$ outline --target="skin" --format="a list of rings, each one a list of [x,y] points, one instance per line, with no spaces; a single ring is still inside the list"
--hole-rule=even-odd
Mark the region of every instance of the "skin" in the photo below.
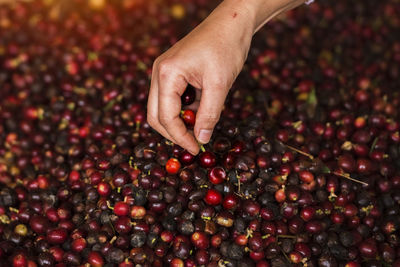
[[[166,138],[179,145],[194,155],[199,153],[199,143],[204,144],[209,142],[214,128],[219,119],[227,95],[233,83],[240,72],[247,57],[253,35],[268,21],[279,14],[303,4],[305,0],[225,0],[197,27],[163,54],[156,59],[153,65],[152,77],[147,110],[147,120],[152,127]],[[189,107],[197,111],[196,116],[196,121],[193,132],[188,130],[180,117],[181,105],[180,97],[186,89],[188,83],[197,88],[197,98],[194,104]]]

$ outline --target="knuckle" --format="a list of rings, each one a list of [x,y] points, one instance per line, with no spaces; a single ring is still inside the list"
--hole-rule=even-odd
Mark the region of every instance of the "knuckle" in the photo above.
[[[153,68],[152,66],[153,71],[156,69],[158,69],[159,64],[161,60],[159,56],[158,58],[155,59],[153,63]]]
[[[218,90],[224,90],[228,87],[228,83],[227,80],[220,75],[219,75],[211,78],[209,84],[210,82],[210,87],[211,87]]]
[[[172,68],[171,67],[171,63],[168,61],[164,60],[160,62],[159,62],[158,66],[158,70],[160,77],[164,77],[170,73]]]

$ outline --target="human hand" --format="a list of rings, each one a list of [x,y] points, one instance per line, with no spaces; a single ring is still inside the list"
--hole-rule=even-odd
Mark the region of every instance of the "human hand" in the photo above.
[[[215,125],[218,121],[229,89],[242,68],[249,48],[253,32],[252,25],[248,18],[245,10],[240,10],[241,14],[236,13],[235,17],[227,16],[217,10],[189,34],[156,60],[153,67],[152,80],[148,103],[148,121],[150,125],[165,137],[184,148],[193,154],[197,154],[199,150],[198,142],[208,143]],[[200,100],[194,107],[197,111],[194,129],[194,135],[187,129],[180,118],[181,104],[180,97],[186,89],[188,83],[198,89]]]
[[[147,109],[147,120],[150,125],[166,138],[179,145],[194,155],[199,152],[199,143],[208,143],[214,128],[219,119],[228,92],[242,68],[247,56],[253,34],[272,17],[286,10],[293,8],[305,0],[277,0],[273,1],[259,0],[225,0],[195,29],[166,52],[156,59],[153,66],[152,78]],[[192,107],[197,111],[193,135],[186,127],[180,117],[181,107],[181,96],[189,83],[198,89],[198,102]]]

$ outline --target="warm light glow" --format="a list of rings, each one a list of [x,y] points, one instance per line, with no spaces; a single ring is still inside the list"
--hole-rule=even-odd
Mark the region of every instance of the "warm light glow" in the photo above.
[[[104,7],[106,3],[106,0],[90,0],[89,2],[89,6],[94,9],[100,9]]]
[[[171,9],[171,13],[172,17],[174,17],[176,19],[182,19],[185,15],[185,8],[180,4],[176,4],[174,5],[173,5]]]

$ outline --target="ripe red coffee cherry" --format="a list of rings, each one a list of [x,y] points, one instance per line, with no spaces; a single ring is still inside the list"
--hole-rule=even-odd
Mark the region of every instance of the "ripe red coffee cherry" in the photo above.
[[[71,249],[77,252],[80,252],[84,250],[82,249],[85,249],[87,245],[86,239],[82,238],[80,238],[73,240],[73,242],[71,244]]]
[[[118,201],[114,206],[114,208],[113,210],[115,214],[115,215],[120,216],[127,216],[129,214],[130,210],[130,208],[128,204],[122,201]]]
[[[363,257],[370,258],[375,258],[377,254],[377,247],[374,241],[370,240],[365,240],[367,241],[364,241],[358,246],[360,253]]]
[[[105,196],[103,197],[108,196],[111,192],[111,187],[109,183],[105,182],[100,182],[97,186],[97,190],[100,196]]]
[[[170,263],[170,267],[184,267],[184,263],[183,260],[182,260],[179,258],[174,258]]]
[[[186,150],[182,152],[179,157],[179,161],[183,163],[181,164],[187,165],[192,164],[195,158],[195,157],[187,151]]]
[[[302,254],[301,256],[300,252],[296,251],[292,251],[289,255],[289,257],[292,263],[297,264],[301,263],[302,258]]]
[[[213,184],[219,184],[223,182],[226,178],[226,174],[225,170],[221,167],[215,167],[211,169],[208,174],[209,181]]]
[[[88,256],[88,262],[91,266],[96,267],[102,267],[104,264],[104,260],[100,253],[99,253],[95,251],[91,251]]]
[[[191,237],[191,240],[194,246],[199,249],[207,249],[209,246],[209,239],[207,235],[203,232],[198,232],[200,231],[193,233]]]
[[[62,244],[67,240],[68,234],[66,230],[62,228],[56,228],[47,232],[47,241],[51,244]]]
[[[215,155],[211,152],[209,151],[204,151],[206,152],[202,152],[199,156],[200,165],[205,168],[211,168],[215,166],[216,164],[216,159]]]
[[[316,210],[315,208],[311,206],[308,206],[304,208],[300,211],[300,216],[303,220],[307,222],[308,221],[309,221],[314,218],[314,217]]]
[[[223,207],[228,210],[232,210],[236,209],[239,203],[239,197],[233,194],[230,194],[226,196],[223,201]]]
[[[306,183],[310,183],[314,181],[314,177],[313,173],[312,173],[309,171],[304,170],[299,173],[299,176],[300,180]]]
[[[174,158],[172,158],[168,160],[165,167],[167,172],[170,174],[176,174],[178,173],[181,166],[180,162],[176,159]]]
[[[19,253],[13,257],[12,260],[13,267],[24,267],[28,266],[28,261],[26,257],[23,253]]]
[[[248,240],[248,239],[247,235],[243,234],[238,235],[235,239],[235,243],[241,246],[245,246],[247,244]]]
[[[345,266],[346,267],[360,267],[362,266],[358,263],[354,261],[350,261],[346,263]]]
[[[181,111],[181,117],[183,120],[186,126],[191,127],[193,127],[195,125],[196,115],[193,110],[183,110],[185,111]]]
[[[280,203],[285,201],[286,197],[285,189],[283,188],[280,189],[275,192],[275,197],[276,201]]]
[[[210,205],[214,206],[220,204],[222,200],[222,196],[220,192],[214,189],[209,189],[206,194],[205,199],[204,199],[207,204]]]

